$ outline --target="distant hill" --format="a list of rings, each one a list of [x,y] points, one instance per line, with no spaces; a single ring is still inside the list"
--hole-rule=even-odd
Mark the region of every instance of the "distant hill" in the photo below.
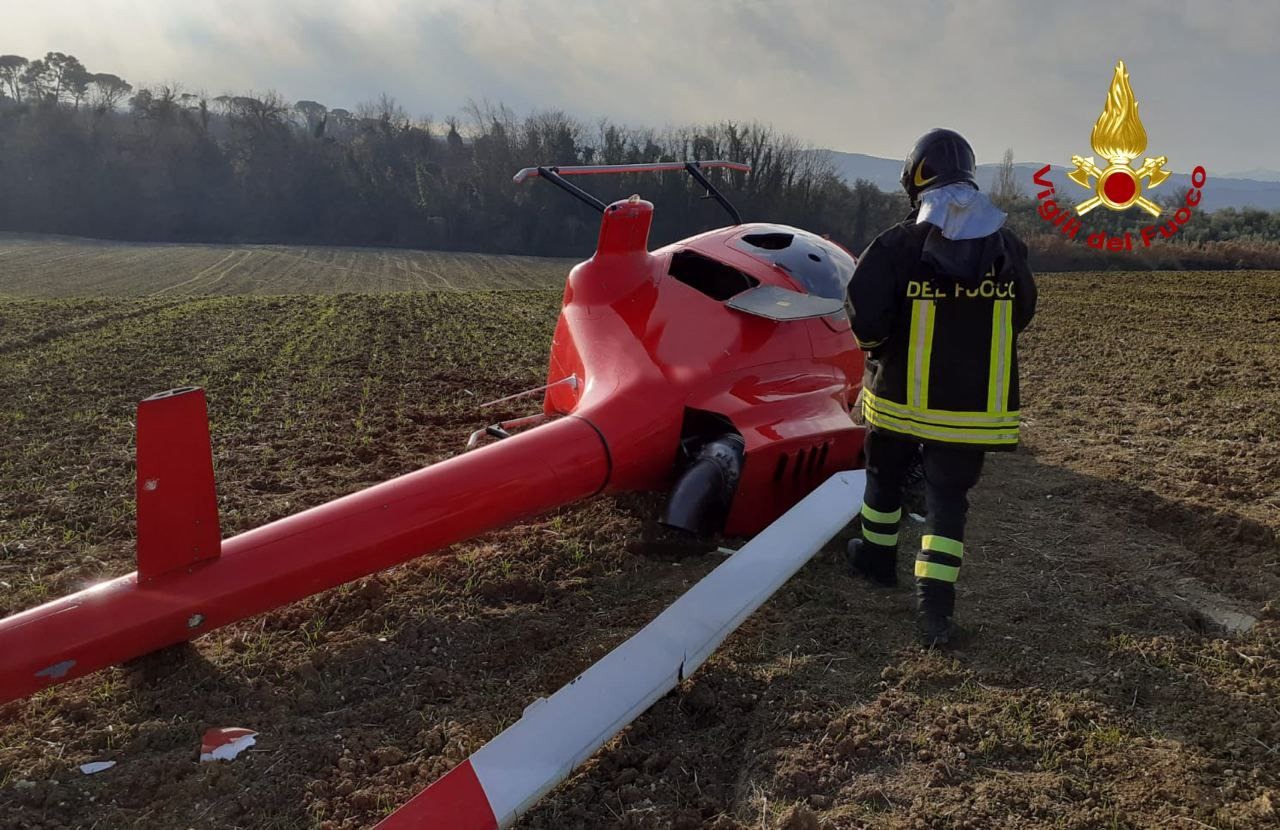
[[[1239,175],[1211,174],[1201,204],[1209,210],[1231,207],[1240,208],[1247,207],[1280,211],[1280,172],[1263,169],[1256,169]],[[883,190],[898,190],[902,161],[855,153],[828,151],[838,173],[849,183],[859,178],[871,181]],[[1035,172],[1043,167],[1043,163],[1025,162],[1015,164],[1025,192],[1031,196],[1040,189],[1032,181]],[[1049,176],[1060,191],[1082,196],[1087,192],[1065,178],[1069,168],[1054,165]],[[1190,186],[1190,173],[1175,173],[1154,192],[1153,198]],[[978,169],[979,185],[985,190],[991,188],[998,164],[982,164]]]
[[[894,160],[857,153],[849,153],[830,150],[829,154],[837,172],[850,184],[858,179],[870,181],[886,192],[899,188],[899,177],[903,164],[902,159]]]
[[[1280,171],[1264,168],[1255,168],[1250,170],[1234,173],[1222,174],[1224,178],[1243,179],[1247,179],[1266,182],[1280,182]]]

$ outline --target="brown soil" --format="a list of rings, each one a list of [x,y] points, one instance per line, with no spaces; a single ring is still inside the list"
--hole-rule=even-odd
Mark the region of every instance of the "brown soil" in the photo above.
[[[478,289],[525,290],[560,289],[572,261],[552,258],[413,250],[400,248],[123,242],[54,235],[31,235],[0,232],[0,297],[165,296],[332,294],[348,292],[467,291]]]
[[[741,628],[700,672],[638,720],[520,822],[527,828],[1264,828],[1280,823],[1280,450],[1280,324],[1274,319],[1280,272],[1043,277],[1042,313],[1023,341],[1027,421],[1024,451],[993,457],[974,500],[959,606],[972,636],[950,655],[914,648],[908,591],[874,591],[843,576],[830,554],[820,555]],[[637,496],[576,506],[206,636],[192,644],[0,707],[0,827],[365,827],[375,822],[636,630],[723,559],[712,544],[687,544],[654,531],[655,497]],[[429,295],[0,302],[0,612],[9,613],[131,567],[130,403],[154,390],[194,382],[209,388],[224,530],[233,533],[452,454],[488,415],[474,404],[540,382],[558,295]],[[261,732],[256,747],[230,764],[197,764],[199,735],[210,726],[245,726]],[[1222,610],[1259,621],[1244,634],[1221,628]],[[75,768],[88,760],[117,760],[115,768],[88,778]]]

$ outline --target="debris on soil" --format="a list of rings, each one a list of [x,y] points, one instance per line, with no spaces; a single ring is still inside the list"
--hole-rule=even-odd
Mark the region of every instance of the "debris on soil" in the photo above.
[[[239,727],[211,728],[204,733],[200,751],[200,762],[206,762],[235,759],[242,752],[255,744],[257,732]]]
[[[113,761],[97,761],[83,764],[79,767],[80,772],[85,775],[92,775],[110,769],[115,766],[117,762]]]

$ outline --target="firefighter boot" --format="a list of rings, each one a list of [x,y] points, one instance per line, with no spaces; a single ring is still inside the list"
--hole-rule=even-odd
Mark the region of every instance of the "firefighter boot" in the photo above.
[[[864,577],[879,586],[890,588],[897,587],[898,583],[896,564],[896,550],[875,545],[868,545],[861,539],[853,539],[848,542],[845,552],[846,567],[855,575]]]
[[[963,545],[961,541],[935,535],[927,535],[922,538],[922,549],[916,560],[915,569],[918,607],[918,628],[921,645],[926,648],[940,648],[954,644],[961,632],[951,619],[954,612],[955,583],[963,556]]]
[[[941,649],[953,645],[962,632],[960,628],[949,617],[937,611],[921,608],[918,617],[918,633],[921,646],[926,649],[936,648]]]
[[[954,585],[936,580],[917,578],[918,615],[917,624],[920,645],[926,649],[942,649],[954,645],[964,632],[952,619],[954,608]]]
[[[898,537],[898,526],[901,516],[901,507],[896,507],[891,511],[877,510],[864,501],[860,511],[861,538],[850,541],[846,549],[848,567],[856,575],[860,575],[883,587],[896,587],[898,583],[896,564]]]

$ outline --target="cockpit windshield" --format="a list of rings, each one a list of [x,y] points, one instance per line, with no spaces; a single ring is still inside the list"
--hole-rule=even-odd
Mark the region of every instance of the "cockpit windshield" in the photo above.
[[[816,235],[785,226],[756,225],[730,242],[733,247],[757,258],[777,265],[803,286],[810,295],[843,300],[855,266],[855,259],[837,245]]]

